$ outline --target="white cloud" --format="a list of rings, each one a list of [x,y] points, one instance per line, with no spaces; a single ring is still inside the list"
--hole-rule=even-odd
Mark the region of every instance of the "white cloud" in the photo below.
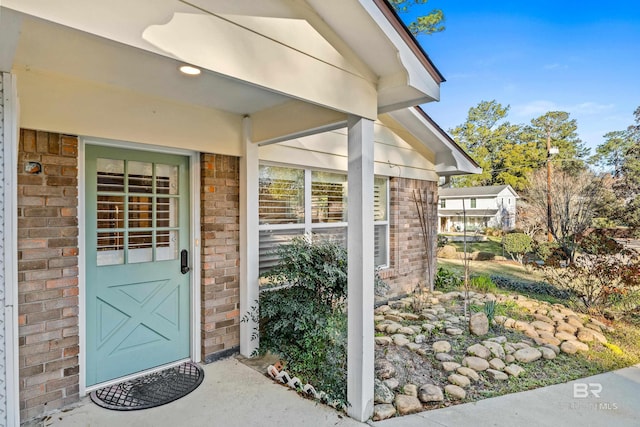
[[[536,100],[525,104],[517,105],[512,106],[512,110],[516,116],[523,117],[529,117],[542,115],[549,111],[554,111],[558,110],[558,106],[554,102],[545,100]]]
[[[582,114],[600,114],[606,111],[614,110],[615,104],[599,104],[595,102],[585,102],[569,107],[569,113]]]

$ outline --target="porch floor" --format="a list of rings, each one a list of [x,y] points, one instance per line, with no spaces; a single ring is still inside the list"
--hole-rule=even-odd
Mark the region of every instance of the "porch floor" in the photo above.
[[[263,375],[233,357],[204,366],[205,380],[199,388],[183,398],[163,406],[142,411],[122,412],[112,411],[98,407],[85,398],[78,406],[68,411],[54,414],[43,423],[34,425],[72,427],[76,426],[109,427],[115,426],[158,427],[171,426],[280,427],[301,425],[314,427],[335,426],[339,427],[366,426],[325,406],[300,397],[292,390],[274,383]],[[554,425],[583,427],[588,426],[637,426],[640,413],[637,400],[640,393],[640,364],[631,367],[566,383],[416,414],[368,424],[377,427],[447,426],[473,426],[484,425],[503,426],[522,425],[541,426]],[[574,395],[574,383],[583,383],[577,390],[583,394],[585,385],[593,390],[596,384],[602,385],[599,397]]]

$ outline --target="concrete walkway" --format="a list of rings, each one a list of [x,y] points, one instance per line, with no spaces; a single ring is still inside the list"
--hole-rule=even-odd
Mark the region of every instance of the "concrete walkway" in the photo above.
[[[145,410],[124,412],[108,410],[93,404],[88,397],[84,398],[81,405],[69,411],[55,414],[44,422],[44,426],[77,427],[180,427],[184,426],[195,427],[286,427],[293,426],[346,427],[365,426],[328,407],[300,397],[295,391],[275,383],[253,369],[243,364],[233,357],[204,366],[205,378],[202,384],[194,391],[181,399],[160,407]]]
[[[99,407],[86,398],[74,409],[53,415],[44,422],[44,426],[81,427],[129,427],[223,426],[228,427],[284,427],[295,426],[322,427],[329,426],[346,427],[365,426],[325,406],[300,397],[293,391],[274,383],[263,375],[233,358],[205,365],[205,380],[199,388],[184,398],[160,407],[141,411],[121,412],[107,410]],[[560,426],[564,427],[615,426],[640,426],[640,365],[567,383],[422,413],[368,424],[377,427],[474,426]],[[593,395],[599,391],[599,398]]]
[[[535,427],[539,426],[586,427],[614,427],[640,426],[640,364],[635,366],[566,383],[484,400],[478,402],[458,405],[447,408],[371,423],[374,427],[406,427],[445,426],[452,427],[503,426],[520,426]]]

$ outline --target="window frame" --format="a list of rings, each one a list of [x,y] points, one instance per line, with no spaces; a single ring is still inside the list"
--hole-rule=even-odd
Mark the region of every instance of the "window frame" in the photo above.
[[[302,170],[304,175],[303,182],[304,189],[303,193],[304,201],[304,221],[299,223],[277,224],[260,223],[258,226],[258,232],[288,230],[286,231],[300,230],[300,235],[312,233],[316,230],[336,228],[342,228],[346,230],[348,223],[347,221],[333,222],[313,222],[312,211],[312,178],[313,172],[323,172],[347,175],[344,171],[329,170],[320,168],[315,168],[299,165],[292,165],[268,162],[260,162],[258,167],[276,167]],[[374,220],[374,227],[380,226],[384,226],[385,248],[386,255],[384,264],[376,265],[376,268],[385,269],[390,268],[390,203],[390,181],[388,176],[380,175],[375,175],[374,178],[382,178],[386,181],[384,185],[386,194],[385,220]],[[348,209],[348,199],[346,208]],[[260,199],[258,203],[260,208]]]

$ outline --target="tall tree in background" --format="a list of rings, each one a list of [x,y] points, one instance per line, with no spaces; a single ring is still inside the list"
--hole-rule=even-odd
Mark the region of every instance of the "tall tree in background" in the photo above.
[[[627,225],[636,229],[636,234],[640,233],[640,106],[634,111],[635,124],[631,125],[627,130],[630,140],[630,144],[626,150],[623,159],[621,170],[621,175],[614,187],[618,195],[625,200],[625,208],[622,217],[623,222]]]
[[[596,154],[591,157],[590,162],[601,167],[606,168],[614,178],[619,178],[622,172],[621,170],[625,159],[626,153],[633,143],[632,134],[629,130],[623,131],[612,131],[604,135],[605,142],[596,148]]]
[[[546,159],[547,152],[547,139],[551,138],[551,146],[558,148],[558,154],[554,155],[553,162],[559,169],[570,172],[577,172],[585,168],[584,159],[588,154],[589,150],[579,138],[577,132],[577,123],[575,119],[570,119],[569,113],[561,111],[550,111],[541,116],[531,120],[531,124],[525,127],[521,135],[523,141],[533,142]]]
[[[414,36],[423,35],[428,35],[446,30],[444,25],[445,17],[441,9],[434,9],[425,15],[417,16],[414,21],[408,23],[407,25],[409,29]],[[420,7],[425,5],[429,0],[388,0],[389,2],[399,14],[408,13],[413,7]]]
[[[605,210],[602,215],[608,214],[608,218],[615,220],[619,223],[640,230],[640,106],[634,111],[635,123],[629,126],[626,130],[610,132],[605,135],[606,141],[596,148],[596,153],[590,160],[598,166],[609,168],[613,181],[612,187],[616,197],[613,207]]]
[[[455,180],[456,186],[480,186],[509,184],[517,190],[522,190],[526,185],[526,175],[539,166],[535,159],[539,156],[534,143],[521,143],[519,135],[521,131],[520,126],[510,124],[506,119],[510,106],[503,106],[493,99],[492,101],[482,101],[475,107],[469,109],[467,121],[450,131],[456,142],[464,148],[478,163],[484,169],[482,174],[462,177]]]

